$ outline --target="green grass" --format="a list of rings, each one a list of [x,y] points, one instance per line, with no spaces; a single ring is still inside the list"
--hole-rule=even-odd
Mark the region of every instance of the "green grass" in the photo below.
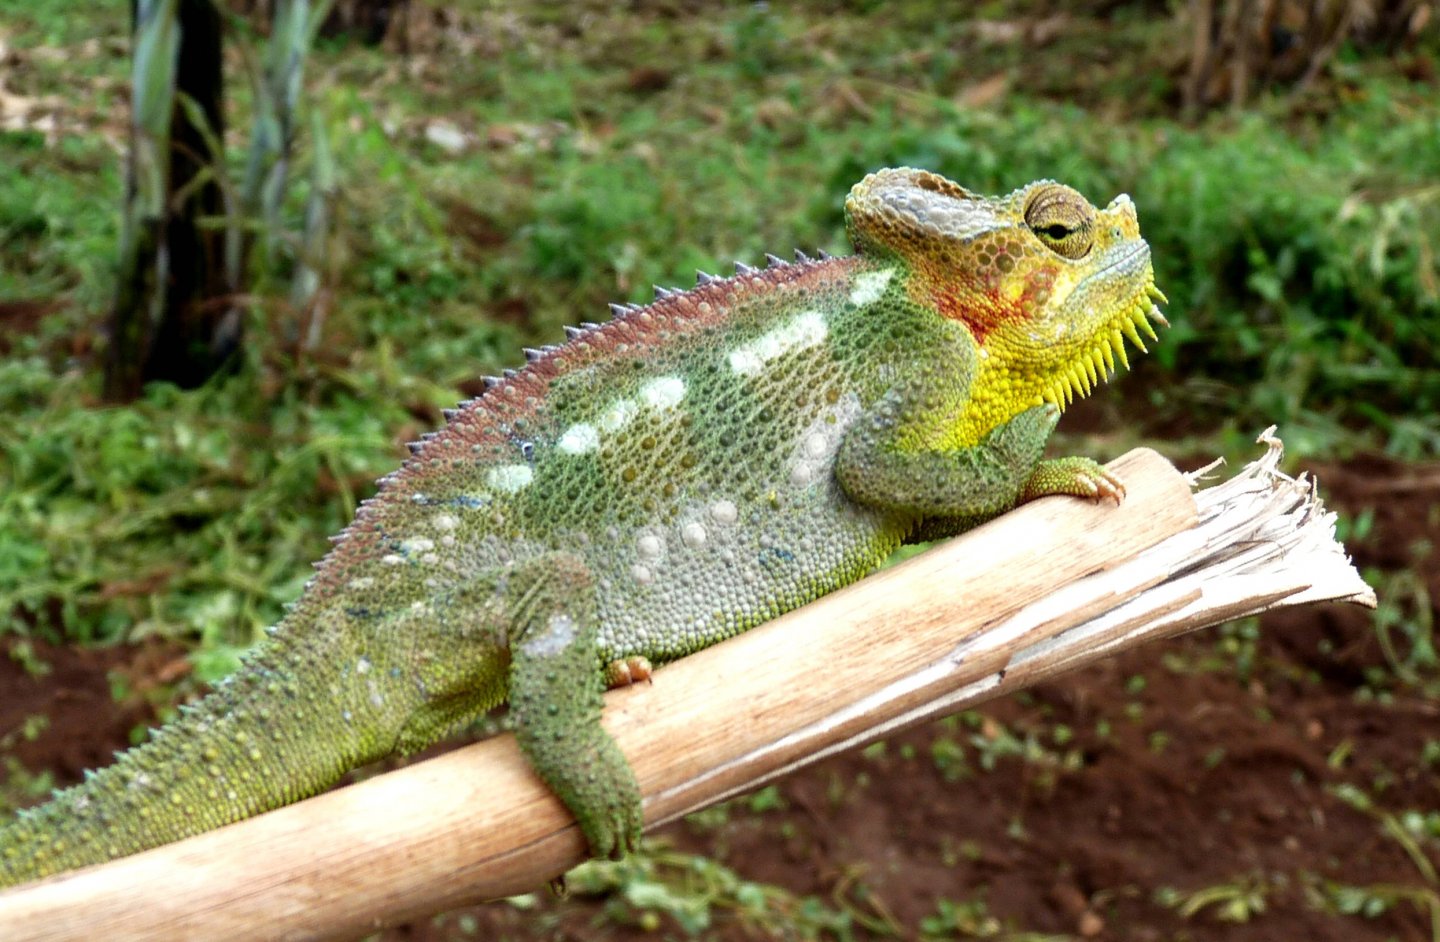
[[[661,915],[668,916],[689,938],[704,934],[720,915],[768,938],[824,938],[840,940],[855,939],[857,928],[877,929],[877,915],[867,912],[863,902],[842,898],[799,897],[779,887],[747,881],[733,870],[706,857],[651,846],[619,862],[591,860],[566,874],[567,890],[575,895],[606,897],[605,918],[616,925],[631,925],[653,933],[663,927]]]

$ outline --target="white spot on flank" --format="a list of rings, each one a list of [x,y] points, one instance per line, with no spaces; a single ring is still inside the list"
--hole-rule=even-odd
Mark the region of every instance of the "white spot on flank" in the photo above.
[[[683,543],[691,549],[697,549],[703,546],[707,539],[707,531],[701,523],[691,522],[682,526],[681,535]]]
[[[633,579],[637,582],[643,584],[648,584],[654,579],[653,574],[650,568],[642,564],[637,563],[631,566],[630,573]]]
[[[642,407],[658,410],[670,409],[682,400],[686,393],[686,384],[680,377],[664,376],[645,383],[639,389],[640,402],[624,398],[614,401],[597,419],[601,431],[614,432],[621,430],[637,417]],[[583,453],[599,446],[598,435],[593,427],[582,422],[573,426],[562,435],[559,445],[562,449],[573,454]]]
[[[399,546],[405,553],[418,552],[426,552],[434,548],[434,541],[430,539],[422,537],[415,537],[404,540]]]
[[[398,565],[404,562],[404,559],[401,555],[392,553],[384,556],[381,561],[387,565]]]
[[[894,274],[894,268],[888,268],[878,271],[865,273],[857,276],[850,297],[850,301],[857,306],[863,306],[871,303],[878,299],[884,292]]]
[[[572,643],[577,631],[577,626],[572,618],[564,614],[558,614],[550,617],[542,630],[520,642],[522,649],[528,654],[542,656],[552,656],[560,653]]]
[[[730,352],[728,359],[732,372],[744,376],[753,376],[759,373],[767,363],[791,351],[809,348],[822,342],[828,336],[828,328],[823,313],[808,309],[786,323],[779,326]]]
[[[585,454],[599,448],[599,435],[597,430],[594,426],[587,423],[578,423],[569,427],[560,437],[557,443],[558,448],[567,454],[576,455]]]
[[[368,673],[372,666],[370,661],[366,657],[362,656],[356,661],[356,673],[362,675]]]
[[[852,394],[847,394],[833,407],[826,410],[801,431],[792,448],[791,456],[787,464],[789,470],[788,481],[796,487],[806,487],[825,480],[830,476],[836,456],[847,431],[861,413],[860,401]]]
[[[446,531],[456,529],[458,522],[455,517],[449,514],[438,514],[433,519],[433,523],[437,530]]]
[[[599,420],[601,428],[608,432],[618,431],[628,425],[638,413],[638,406],[633,400],[621,399],[614,402],[602,415]]]
[[[645,534],[638,539],[637,544],[637,548],[641,556],[651,558],[657,558],[661,555],[664,545],[660,537],[653,534]]]
[[[686,384],[681,378],[672,376],[663,376],[645,383],[640,389],[640,396],[648,407],[659,410],[667,409],[676,405],[684,398],[686,391]]]
[[[487,475],[487,481],[489,485],[497,490],[507,493],[515,493],[527,487],[533,481],[533,469],[527,464],[509,464],[490,469]]]
[[[727,499],[714,501],[709,510],[711,518],[717,523],[724,525],[732,525],[738,521],[738,509],[735,503]]]

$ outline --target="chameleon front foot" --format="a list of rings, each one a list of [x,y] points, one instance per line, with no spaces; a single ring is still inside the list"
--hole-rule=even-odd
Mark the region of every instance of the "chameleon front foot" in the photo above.
[[[1057,494],[1081,497],[1097,502],[1108,499],[1120,504],[1125,495],[1125,487],[1121,480],[1092,459],[1083,457],[1066,457],[1041,461],[1027,480],[1021,492],[1019,502],[1023,503],[1040,497]]]
[[[614,689],[642,682],[653,682],[653,668],[648,659],[642,656],[632,656],[613,661],[606,667],[605,678],[607,689]]]

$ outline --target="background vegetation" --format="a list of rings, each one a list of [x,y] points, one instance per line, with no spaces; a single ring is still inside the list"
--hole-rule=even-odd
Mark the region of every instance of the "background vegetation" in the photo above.
[[[1337,462],[1371,454],[1417,463],[1440,452],[1440,105],[1436,29],[1424,18],[1372,45],[1346,32],[1308,81],[1280,70],[1252,77],[1240,107],[1223,91],[1200,95],[1185,56],[1199,14],[1179,4],[992,2],[971,18],[938,21],[931,3],[708,4],[658,0],[630,5],[415,1],[381,46],[322,36],[305,69],[307,117],[327,138],[336,179],[332,241],[320,273],[329,311],[320,344],[304,342],[310,315],[290,305],[293,251],[255,272],[241,362],[194,391],[153,383],[136,402],[101,406],[98,365],[117,255],[126,126],[129,28],[125,6],[32,0],[0,25],[0,337],[0,633],[55,642],[177,641],[196,670],[164,695],[181,698],[222,673],[299,592],[312,562],[413,440],[529,345],[557,341],[563,324],[603,317],[606,301],[648,300],[652,284],[673,285],[795,247],[845,252],[840,200],[866,170],[899,163],[929,167],[983,192],[1004,192],[1041,176],[1067,181],[1102,203],[1122,190],[1136,198],[1174,326],[1133,374],[1101,392],[1079,422],[1106,455],[1143,440],[1173,455],[1245,454],[1257,429],[1277,422],[1295,460]],[[1389,675],[1364,681],[1374,691],[1438,693],[1431,599],[1416,575],[1429,545],[1407,548],[1392,570],[1371,572],[1386,599],[1374,628],[1396,651]],[[226,60],[231,127],[249,124],[247,80],[259,37],[237,18]],[[315,150],[301,134],[290,193],[269,236],[294,241],[303,230]],[[982,918],[955,905],[935,916],[934,935],[980,934]],[[802,935],[822,932],[823,914],[794,910]],[[1371,519],[1361,509],[1346,519],[1347,535],[1363,540]],[[705,878],[734,896],[737,876],[713,869]],[[246,155],[238,144],[227,155],[237,179]]]

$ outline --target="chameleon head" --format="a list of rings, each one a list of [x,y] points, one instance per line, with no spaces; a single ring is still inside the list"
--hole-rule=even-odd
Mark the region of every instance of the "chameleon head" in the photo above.
[[[1049,180],[1032,183],[1004,197],[979,197],[938,174],[902,167],[871,174],[853,188],[846,202],[847,228],[858,250],[870,255],[896,257],[908,270],[910,299],[966,326],[981,351],[974,398],[1011,415],[1045,401],[1062,407],[1114,372],[1116,361],[1128,367],[1124,339],[1145,350],[1141,334],[1156,337],[1149,320],[1166,323],[1153,302],[1165,300],[1154,284],[1149,248],[1140,235],[1135,206],[1122,194],[1101,211],[1070,187]]]

